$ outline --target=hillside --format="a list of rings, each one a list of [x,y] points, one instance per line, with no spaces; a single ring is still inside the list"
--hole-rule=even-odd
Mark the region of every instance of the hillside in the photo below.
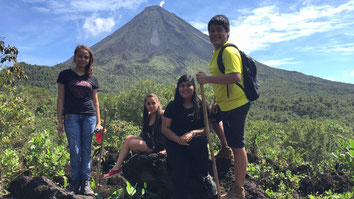
[[[95,73],[101,83],[101,92],[114,93],[128,89],[131,85],[146,79],[152,79],[158,82],[166,85],[171,84],[175,84],[176,78],[181,75],[187,73],[195,74],[199,71],[208,71],[208,64],[213,48],[209,41],[207,36],[177,16],[171,13],[159,6],[152,6],[146,8],[129,22],[104,39],[92,46],[95,56]],[[261,87],[260,91],[263,97],[267,97],[322,96],[328,96],[335,98],[354,100],[354,88],[352,84],[333,82],[296,72],[272,68],[257,62]],[[29,65],[22,63],[29,77],[28,82],[21,82],[24,84],[47,88],[54,94],[56,89],[56,79],[58,74],[62,69],[70,67],[73,58],[69,58],[65,63],[56,65],[52,67]]]
[[[246,124],[245,133],[249,164],[247,171],[246,187],[248,198],[261,198],[251,192],[247,184],[251,181],[264,190],[267,197],[274,199],[283,198],[309,198],[313,199],[328,198],[353,198],[354,172],[353,166],[354,142],[354,85],[334,82],[292,71],[276,69],[257,62],[260,84],[261,97],[251,105]],[[128,135],[138,135],[141,131],[142,110],[143,106],[142,100],[146,93],[153,92],[157,94],[163,107],[172,99],[177,77],[184,73],[194,74],[199,70],[208,71],[208,62],[212,49],[207,36],[171,13],[158,6],[148,8],[115,32],[92,47],[96,60],[94,72],[100,83],[99,102],[103,123],[108,128],[104,138],[105,156],[102,162],[107,166],[92,167],[93,184],[97,187],[108,184],[107,189],[95,190],[97,196],[106,198],[119,192],[125,192],[129,187],[122,181],[109,180],[102,183],[100,177],[112,167],[120,149]],[[0,89],[0,151],[0,198],[11,191],[11,196],[5,198],[18,198],[13,195],[21,193],[21,189],[29,190],[34,198],[48,198],[41,196],[37,197],[34,193],[37,189],[27,189],[22,179],[37,178],[43,175],[52,180],[59,189],[49,189],[56,194],[70,183],[69,158],[67,139],[58,139],[57,130],[56,94],[57,90],[56,80],[59,72],[72,66],[70,58],[66,62],[50,67],[20,63],[30,80],[13,83],[5,81],[10,77],[15,79],[14,69],[0,71],[2,89]],[[227,163],[230,167],[224,179],[220,178],[224,190],[228,190],[234,177],[232,162]],[[100,143],[93,141],[92,165],[98,165]],[[221,147],[220,142],[215,133],[211,133],[215,155]],[[210,85],[205,85],[206,99],[212,100],[212,89]],[[134,175],[140,169],[132,168]],[[150,165],[159,166],[162,161]],[[147,168],[144,157],[143,167]],[[160,182],[159,188],[165,189]],[[19,182],[17,186],[12,186],[15,182]]]
[[[104,79],[105,83],[113,85],[123,85],[123,88],[128,86],[139,79],[155,79],[161,83],[170,82],[180,75],[187,73],[195,73],[200,70],[205,71],[212,52],[212,47],[207,36],[180,18],[164,9],[159,6],[152,6],[145,9],[129,22],[101,41],[92,46],[95,56],[97,68],[100,68],[104,74]],[[65,62],[68,64],[72,62],[72,58]]]

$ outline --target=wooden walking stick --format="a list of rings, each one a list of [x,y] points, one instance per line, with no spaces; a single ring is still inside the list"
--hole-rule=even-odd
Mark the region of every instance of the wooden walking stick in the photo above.
[[[213,171],[217,189],[218,199],[221,199],[221,192],[220,188],[218,175],[216,165],[215,157],[210,134],[209,124],[208,119],[207,106],[204,93],[204,85],[202,84],[200,84],[202,100],[203,108],[204,119],[205,129],[208,140],[209,147],[212,161]]]
[[[98,167],[99,169],[97,175],[99,175],[97,179],[98,179],[98,184],[101,185],[102,183],[102,166],[101,166],[103,150],[104,150],[104,137],[106,126],[106,117],[107,111],[105,108],[104,112],[103,127],[102,131],[102,135],[100,151]]]
[[[101,164],[103,151],[104,143],[104,136],[106,125],[106,115],[107,111],[105,108],[104,115],[103,126],[102,133],[101,148],[100,150],[99,163],[101,169]]]

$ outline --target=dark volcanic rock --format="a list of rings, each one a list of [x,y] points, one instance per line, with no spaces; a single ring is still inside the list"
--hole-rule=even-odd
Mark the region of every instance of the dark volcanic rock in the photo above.
[[[123,166],[124,177],[134,185],[137,182],[138,186],[142,186],[145,181],[148,186],[148,190],[158,195],[158,199],[167,199],[171,198],[173,191],[173,186],[171,172],[166,161],[166,155],[162,154],[149,154],[143,153],[134,156],[127,161]],[[216,159],[220,183],[222,185],[226,185],[229,190],[229,185],[233,184],[232,180],[234,179],[233,172],[233,166],[230,160]],[[191,174],[188,184],[190,191],[190,198],[206,199],[209,198],[201,183],[198,179],[198,177]],[[254,199],[267,198],[265,193],[256,183],[252,178],[248,176],[246,181],[245,188],[248,194],[247,198]],[[221,186],[222,194],[226,190]],[[210,174],[212,169],[210,160]]]
[[[267,195],[263,189],[261,189],[254,179],[250,176],[248,174],[246,178],[245,187],[244,185],[246,192],[246,199],[264,199],[268,198]]]
[[[140,153],[129,158],[123,166],[123,174],[116,177],[105,180],[101,179],[103,174],[101,170],[97,166],[98,162],[94,160],[91,175],[95,178],[95,182],[98,187],[96,192],[100,194],[105,198],[109,197],[112,193],[112,190],[117,190],[125,187],[125,180],[127,180],[134,186],[142,187],[145,182],[147,183],[147,190],[153,197],[148,198],[165,199],[171,199],[174,191],[171,174],[172,171],[168,167],[165,154],[154,154]],[[61,199],[84,199],[96,198],[92,196],[74,195],[67,194],[64,189],[58,186],[50,180],[45,177],[38,177],[32,178],[27,176],[23,176],[13,181],[10,185],[9,191],[11,195],[5,198],[12,199],[34,199],[41,198],[50,199],[54,198]],[[234,167],[231,160],[220,159],[216,159],[222,194],[229,190],[234,180]],[[193,199],[209,199],[198,177],[192,172],[187,184],[190,191],[189,196]],[[247,199],[258,199],[267,198],[265,192],[257,184],[255,180],[247,174],[245,186]],[[114,163],[118,154],[116,151],[110,151],[108,148],[108,153],[102,165],[104,173],[108,171]],[[212,175],[212,165],[210,160],[209,163],[210,172]]]
[[[339,172],[340,173],[335,172],[328,174],[329,173],[321,174],[316,174],[312,176],[308,176],[302,180],[301,180],[300,184],[300,188],[301,192],[305,195],[312,194],[321,194],[328,190],[331,190],[336,193],[349,192],[350,192],[353,186],[353,182],[351,182],[349,176],[346,174]]]
[[[56,185],[50,180],[44,176],[32,178],[27,176],[23,176],[18,178],[12,182],[11,182],[9,190],[11,194],[9,197],[15,199],[50,199],[54,198],[59,199],[95,199],[95,197],[93,196],[75,195],[69,194],[62,188]]]

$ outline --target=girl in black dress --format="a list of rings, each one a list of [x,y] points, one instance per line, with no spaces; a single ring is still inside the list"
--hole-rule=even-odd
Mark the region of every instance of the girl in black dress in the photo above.
[[[204,122],[202,104],[201,100],[197,94],[194,79],[191,75],[184,75],[179,78],[175,92],[175,98],[167,106],[164,115],[162,126],[162,133],[167,137],[166,148],[168,158],[168,162],[173,171],[174,193],[174,199],[188,198],[188,178],[192,172],[199,176],[209,196],[216,196],[216,191],[215,184],[208,172],[208,158],[207,139],[204,130]]]

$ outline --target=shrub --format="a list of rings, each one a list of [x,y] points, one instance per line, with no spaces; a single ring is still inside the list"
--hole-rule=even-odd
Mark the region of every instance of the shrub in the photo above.
[[[43,175],[52,178],[55,176],[64,176],[65,172],[64,167],[68,164],[69,160],[69,154],[66,149],[65,145],[58,145],[52,142],[49,138],[49,131],[45,131],[36,137],[32,138],[29,142],[29,146],[30,152],[26,155],[25,160],[26,158],[28,168],[29,168],[33,175],[37,176],[41,176]]]

